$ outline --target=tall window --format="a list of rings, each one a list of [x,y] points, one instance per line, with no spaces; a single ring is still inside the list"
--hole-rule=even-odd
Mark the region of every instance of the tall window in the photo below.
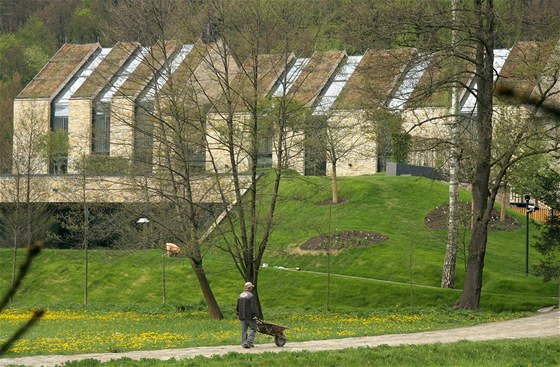
[[[52,127],[52,131],[57,131],[61,130],[63,131],[68,131],[68,116],[55,116],[53,120]]]
[[[190,169],[194,172],[204,172],[206,168],[205,153],[205,146],[201,143],[197,142],[193,142],[190,146],[189,153],[189,161]]]
[[[138,165],[144,168],[144,170],[151,171],[153,160],[153,122],[151,118],[153,111],[153,105],[151,101],[142,101],[136,108],[136,125],[134,131],[134,162]]]
[[[68,158],[67,144],[68,121],[68,109],[67,105],[60,104],[56,104],[53,106],[54,113],[51,119],[51,134],[48,149],[49,153],[49,174],[67,174]]]
[[[110,154],[110,107],[109,103],[103,102],[98,102],[94,110],[93,117],[92,140],[92,154]]]
[[[326,174],[327,159],[326,154],[327,142],[326,144],[327,136],[326,128],[327,122],[325,115],[314,116],[314,122],[311,127],[309,127],[305,130],[304,151],[304,174],[307,176],[325,176]]]
[[[259,139],[258,146],[257,167],[262,168],[268,168],[272,167],[272,139],[269,137],[263,137]]]

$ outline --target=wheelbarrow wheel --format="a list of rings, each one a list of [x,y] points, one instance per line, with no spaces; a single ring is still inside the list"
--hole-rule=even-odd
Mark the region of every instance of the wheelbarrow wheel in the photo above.
[[[282,333],[278,334],[277,333],[274,337],[274,339],[276,346],[281,347],[282,347],[285,345],[286,341],[286,336]]]

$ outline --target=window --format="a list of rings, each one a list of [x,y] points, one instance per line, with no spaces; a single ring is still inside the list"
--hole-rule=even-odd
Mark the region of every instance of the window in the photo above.
[[[262,168],[268,168],[272,167],[272,139],[269,137],[264,137],[259,140],[258,144],[257,163],[257,167]]]
[[[107,103],[101,102],[97,104],[93,114],[92,143],[92,154],[110,154],[110,105]]]
[[[49,162],[49,168],[48,170],[49,174],[67,174],[68,158],[67,144],[68,118],[67,108],[55,105],[54,114],[51,119],[51,131],[50,140],[48,148]]]
[[[325,176],[326,174],[327,163],[326,148],[327,132],[326,128],[327,124],[327,120],[322,116],[316,116],[312,125],[305,130],[306,139],[304,141],[304,174],[307,176]]]
[[[148,170],[150,170],[153,163],[153,123],[151,119],[151,115],[153,112],[153,104],[149,101],[144,101],[136,107],[136,125],[134,131],[134,162]]]
[[[54,116],[52,124],[52,131],[57,131],[61,130],[64,131],[68,131],[68,116]]]

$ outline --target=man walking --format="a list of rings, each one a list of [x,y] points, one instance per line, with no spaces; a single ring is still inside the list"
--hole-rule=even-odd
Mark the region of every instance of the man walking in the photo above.
[[[251,282],[246,282],[244,286],[244,291],[239,295],[236,308],[238,319],[240,320],[241,328],[241,340],[243,348],[249,348],[254,347],[254,340],[257,329],[257,310],[256,301],[252,293],[254,286]]]

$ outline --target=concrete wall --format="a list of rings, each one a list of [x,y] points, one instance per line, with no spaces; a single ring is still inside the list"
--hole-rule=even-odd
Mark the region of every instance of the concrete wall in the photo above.
[[[437,107],[421,107],[423,108],[410,109],[403,111],[401,115],[403,120],[403,130],[409,132],[412,139],[411,151],[409,157],[409,163],[413,165],[434,167],[449,161],[445,157],[448,153],[444,146],[440,145],[442,141],[450,141],[450,113],[449,109]]]
[[[440,172],[435,169],[430,167],[426,167],[404,164],[393,162],[387,162],[386,171],[386,176],[419,176],[439,180],[445,180],[444,176]]]

